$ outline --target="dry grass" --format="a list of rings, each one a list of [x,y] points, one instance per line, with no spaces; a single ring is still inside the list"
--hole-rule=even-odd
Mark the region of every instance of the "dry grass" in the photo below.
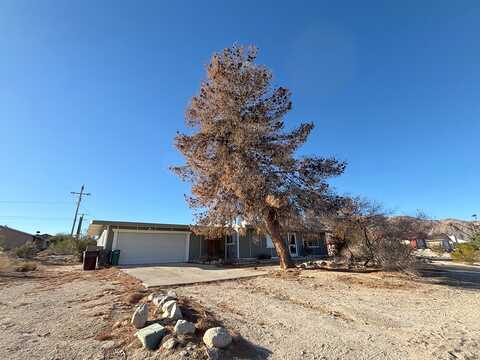
[[[111,332],[107,331],[102,331],[102,332],[98,334],[95,336],[95,340],[102,341],[112,340],[113,338]]]
[[[0,254],[0,272],[6,273],[11,272],[27,272],[34,271],[38,268],[38,264],[33,261],[29,261],[14,259],[4,254]]]
[[[0,254],[0,272],[8,272],[13,271],[14,267],[13,260],[4,254]]]
[[[15,267],[15,271],[20,272],[25,272],[34,271],[37,269],[38,265],[36,262],[32,261],[20,261],[16,263]]]

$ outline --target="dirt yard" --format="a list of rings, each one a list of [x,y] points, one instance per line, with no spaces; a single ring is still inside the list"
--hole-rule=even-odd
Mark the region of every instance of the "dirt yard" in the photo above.
[[[284,359],[480,359],[480,291],[475,289],[421,283],[401,276],[382,273],[356,274],[313,270],[284,276],[277,273],[266,277],[197,286],[178,288],[177,293],[200,301],[223,320],[227,327],[234,328],[259,348],[257,358]]]
[[[479,359],[480,333],[480,291],[476,288],[463,288],[460,284],[440,285],[426,284],[417,279],[413,281],[406,277],[382,273],[358,274],[316,270],[306,270],[285,275],[275,271],[264,277],[174,288],[185,303],[201,304],[229,329],[242,335],[247,341],[235,344],[249,349],[245,352],[239,351],[231,353],[233,358],[244,359]],[[132,293],[138,293],[139,283],[118,270],[112,269],[83,273],[78,266],[47,265],[34,272],[0,277],[0,359],[181,359],[202,358],[178,350],[173,354],[165,354],[160,351],[150,352],[141,349],[128,322],[133,306],[128,299]]]

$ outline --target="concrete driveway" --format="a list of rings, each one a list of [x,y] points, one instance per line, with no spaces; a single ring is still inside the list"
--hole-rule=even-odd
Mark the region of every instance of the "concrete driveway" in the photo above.
[[[127,266],[121,267],[121,270],[138,279],[148,288],[191,284],[243,278],[265,275],[271,267],[264,267],[257,269],[252,267],[242,268],[223,268],[211,265],[206,265],[182,263],[171,264],[140,266]]]

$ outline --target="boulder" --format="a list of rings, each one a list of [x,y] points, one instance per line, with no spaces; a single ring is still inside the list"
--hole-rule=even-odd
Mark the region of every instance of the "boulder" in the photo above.
[[[203,337],[204,344],[205,343],[209,349],[214,347],[219,348],[224,348],[230,345],[232,341],[232,337],[226,329],[222,327],[215,327],[207,330]]]
[[[194,333],[196,329],[194,324],[185,320],[178,320],[174,328],[175,333],[176,333],[180,335],[192,334]]]
[[[156,349],[161,340],[165,335],[167,331],[165,327],[157,323],[148,326],[142,329],[137,331],[135,334],[141,342],[144,348],[151,350]]]
[[[145,325],[148,319],[148,305],[146,304],[142,304],[137,306],[132,316],[131,320],[131,324],[135,326],[138,329],[143,328]]]
[[[180,308],[175,300],[170,300],[163,304],[162,309],[162,313],[161,317],[165,319],[171,319],[175,320],[182,319],[183,317]]]
[[[182,319],[183,317],[181,310],[177,303],[175,303],[170,309],[169,311],[165,312],[164,311],[163,318],[166,318],[174,320]]]
[[[172,300],[174,299],[167,301],[162,305],[162,311],[165,312],[170,312],[174,305],[176,305],[176,300]]]
[[[156,295],[152,300],[153,304],[158,307],[163,307],[164,304],[169,301],[177,299],[176,298],[171,296],[167,294],[168,295]]]

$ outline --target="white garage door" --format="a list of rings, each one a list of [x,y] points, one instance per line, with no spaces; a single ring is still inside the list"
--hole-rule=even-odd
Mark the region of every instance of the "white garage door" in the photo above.
[[[119,262],[120,265],[147,264],[167,263],[178,262],[185,262],[187,255],[187,243],[188,233],[151,232],[138,232],[118,231],[116,244],[114,247],[121,250]]]

